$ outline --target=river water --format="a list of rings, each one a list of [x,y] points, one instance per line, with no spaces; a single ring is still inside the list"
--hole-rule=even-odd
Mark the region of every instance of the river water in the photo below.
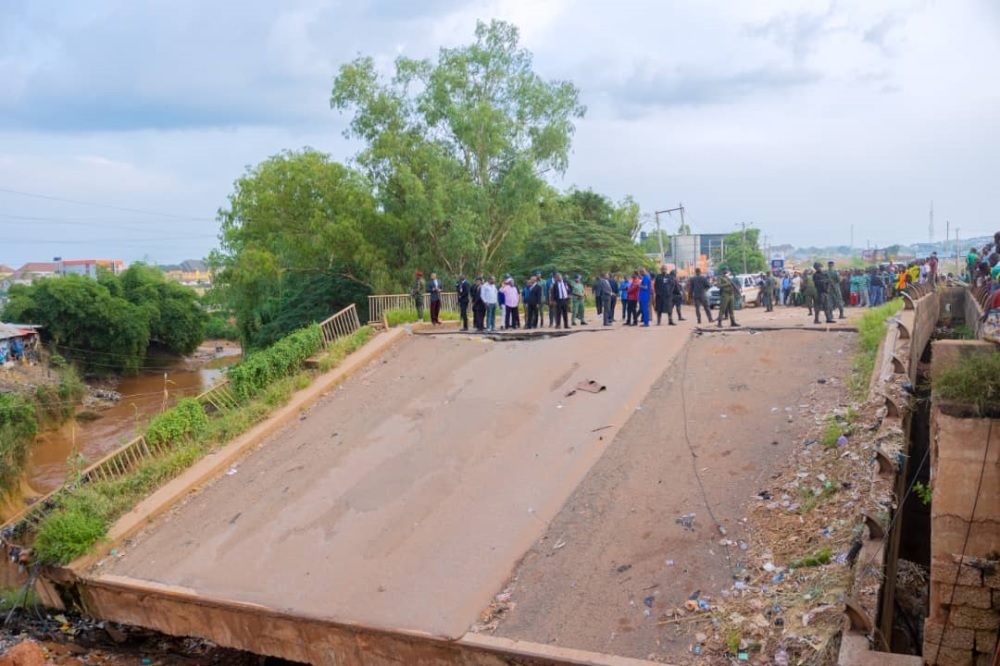
[[[24,498],[46,494],[60,486],[72,468],[82,469],[135,437],[149,419],[183,398],[197,395],[220,381],[226,367],[239,360],[239,348],[227,344],[218,355],[214,346],[201,348],[197,356],[174,364],[154,373],[121,378],[115,388],[122,396],[120,401],[105,409],[94,410],[101,417],[91,421],[71,419],[57,429],[44,432],[37,436],[29,456],[28,471],[22,483],[20,498],[11,498],[0,507],[0,521],[23,506]]]

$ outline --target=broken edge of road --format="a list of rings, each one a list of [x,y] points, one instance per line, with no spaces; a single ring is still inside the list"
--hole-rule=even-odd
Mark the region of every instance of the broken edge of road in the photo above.
[[[291,614],[254,604],[220,600],[198,595],[187,589],[110,575],[97,578],[77,578],[74,586],[76,599],[89,614],[112,621],[151,628],[173,635],[196,636],[212,640],[219,645],[321,666],[431,664],[448,664],[504,666],[514,663],[526,666],[652,666],[649,661],[485,635],[468,633],[455,640],[420,633],[375,629],[357,624],[343,623],[321,618]]]
[[[376,336],[356,352],[346,357],[341,364],[315,379],[311,385],[294,394],[288,404],[278,409],[266,419],[220,449],[210,453],[145,499],[118,520],[109,531],[107,537],[90,553],[70,563],[67,568],[75,572],[84,571],[103,558],[120,543],[136,533],[193,491],[214,478],[239,459],[296,418],[302,411],[310,407],[328,392],[392,346],[405,335],[404,329],[392,329]]]

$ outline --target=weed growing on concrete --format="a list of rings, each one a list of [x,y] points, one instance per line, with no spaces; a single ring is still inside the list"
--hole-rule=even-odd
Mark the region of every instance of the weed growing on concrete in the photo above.
[[[850,389],[855,398],[861,400],[866,397],[874,368],[875,360],[880,344],[885,335],[886,328],[885,324],[886,320],[899,312],[903,305],[901,299],[896,299],[874,309],[868,309],[858,321],[859,339],[859,349],[854,358],[853,371],[850,383]]]
[[[933,397],[935,401],[943,400],[961,403],[973,407],[979,415],[990,415],[1000,412],[1000,354],[996,353],[972,355],[960,358],[957,363],[941,372],[933,382]]]
[[[390,328],[406,324],[414,323],[418,321],[416,311],[411,309],[391,309],[384,312],[384,318]],[[439,314],[440,321],[457,321],[460,315],[456,312],[443,310]],[[430,322],[429,314],[424,313],[424,322]]]
[[[39,601],[33,587],[26,588],[20,587],[15,588],[0,588],[0,612],[5,612],[9,611],[15,607],[33,607],[38,605]]]
[[[841,427],[835,418],[829,417],[825,426],[821,440],[821,445],[828,449],[832,449],[837,448],[839,439],[843,432]]]
[[[319,370],[324,373],[339,365],[348,355],[356,351],[366,344],[373,334],[373,330],[366,325],[350,336],[338,340],[329,346],[326,356],[319,363]]]

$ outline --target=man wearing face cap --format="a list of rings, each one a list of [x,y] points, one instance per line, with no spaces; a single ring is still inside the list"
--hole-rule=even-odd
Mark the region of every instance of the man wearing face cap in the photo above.
[[[582,325],[587,325],[584,317],[585,307],[585,288],[580,274],[575,274],[571,285],[572,305],[572,314],[571,319],[572,325],[576,325],[577,320]]]

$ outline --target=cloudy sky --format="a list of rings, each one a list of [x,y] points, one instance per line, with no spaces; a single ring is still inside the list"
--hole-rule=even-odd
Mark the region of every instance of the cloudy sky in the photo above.
[[[165,263],[203,257],[216,244],[216,214],[243,168],[283,149],[311,146],[347,160],[357,148],[341,136],[346,119],[329,108],[330,87],[338,65],[361,53],[387,64],[398,54],[432,57],[439,47],[471,42],[476,19],[504,18],[517,24],[542,76],[575,81],[589,110],[578,126],[569,173],[551,180],[558,187],[591,187],[616,199],[631,193],[647,213],[683,202],[695,232],[730,231],[741,221],[758,225],[774,244],[817,245],[849,243],[859,247],[928,240],[928,205],[934,200],[936,240],[944,240],[946,219],[964,235],[992,233],[1000,224],[995,213],[1000,165],[1000,3],[988,0],[443,0],[0,0],[0,263],[92,256]]]

